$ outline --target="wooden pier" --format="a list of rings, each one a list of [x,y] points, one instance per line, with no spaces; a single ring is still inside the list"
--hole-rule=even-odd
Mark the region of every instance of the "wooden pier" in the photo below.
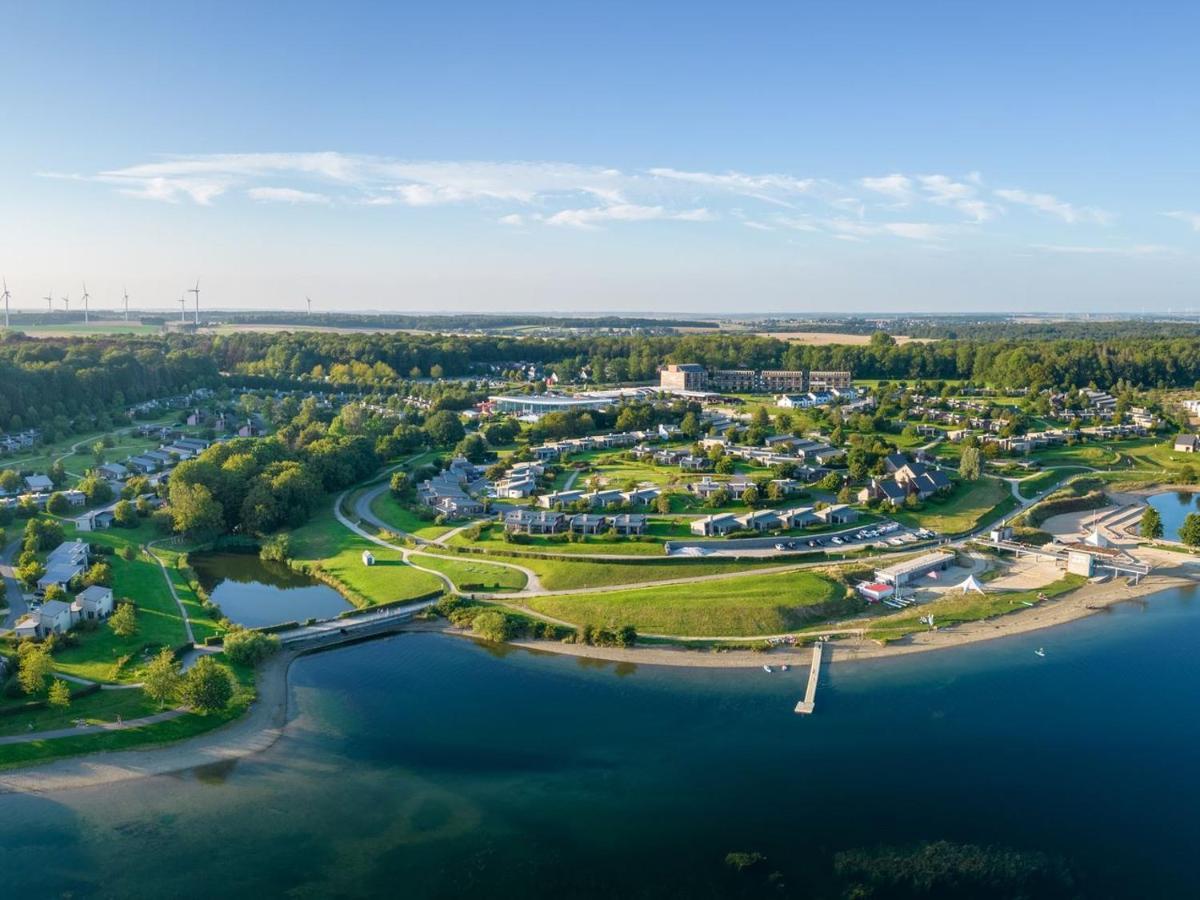
[[[812,714],[815,706],[815,696],[817,688],[824,645],[824,641],[818,641],[813,646],[809,676],[804,699],[797,703],[794,711],[798,714]]]

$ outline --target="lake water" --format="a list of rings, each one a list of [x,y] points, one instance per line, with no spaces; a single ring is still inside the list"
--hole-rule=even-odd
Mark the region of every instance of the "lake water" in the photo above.
[[[261,627],[293,621],[302,622],[309,618],[328,618],[352,607],[342,595],[332,588],[290,568],[287,564],[261,560],[257,555],[241,553],[192,554],[190,561],[202,585],[230,621],[249,627]]]
[[[942,839],[1049,853],[1074,873],[1074,889],[1028,893],[1028,897],[1195,897],[1200,730],[1200,594],[1186,588],[1057,629],[966,648],[891,660],[834,665],[823,677],[813,717],[792,714],[807,673],[667,669],[596,663],[481,645],[432,633],[402,635],[303,658],[292,668],[293,724],[272,750],[246,760],[171,776],[43,796],[0,796],[0,870],[8,897],[481,897],[492,898],[839,897],[831,862],[841,852]],[[759,852],[767,861],[738,874],[723,861],[730,851]]]
[[[1179,531],[1189,513],[1200,513],[1200,506],[1197,502],[1200,497],[1200,492],[1176,491],[1169,491],[1146,497],[1147,503],[1158,511],[1163,523],[1163,534],[1165,538],[1175,540],[1179,538]]]

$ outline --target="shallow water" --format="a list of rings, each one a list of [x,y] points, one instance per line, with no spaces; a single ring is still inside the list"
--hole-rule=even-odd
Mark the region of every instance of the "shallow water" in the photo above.
[[[829,896],[834,852],[941,838],[1041,851],[1063,858],[1082,881],[1081,896],[1151,897],[1196,895],[1192,852],[1197,838],[1200,672],[1198,594],[1188,589],[1172,591],[1054,630],[941,652],[834,666],[823,675],[814,717],[793,715],[807,672],[690,670],[606,664],[481,645],[432,633],[404,635],[303,658],[292,667],[293,727],[269,752],[247,760],[199,771],[49,796],[0,796],[0,870],[13,897],[174,896],[620,897]],[[739,875],[722,861],[729,851],[759,851],[767,862]],[[766,882],[771,871],[781,872],[782,889]]]
[[[231,621],[249,627],[263,627],[288,622],[303,622],[309,618],[328,618],[352,607],[336,590],[281,563],[262,560],[251,553],[219,553],[193,554],[189,561],[211,599]]]
[[[1178,491],[1168,491],[1146,497],[1147,503],[1159,512],[1163,525],[1163,536],[1168,539],[1175,540],[1179,539],[1179,531],[1189,513],[1200,513],[1200,506],[1197,502],[1200,498],[1200,492]]]

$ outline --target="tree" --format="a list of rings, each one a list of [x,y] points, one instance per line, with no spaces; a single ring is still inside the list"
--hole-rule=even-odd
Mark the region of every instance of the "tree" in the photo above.
[[[222,506],[214,497],[210,489],[203,484],[193,484],[179,483],[173,478],[170,483],[169,493],[172,518],[175,529],[192,537],[205,538],[214,536],[224,530],[224,512]]]
[[[426,421],[424,427],[431,443],[440,447],[452,447],[464,438],[465,431],[458,415],[448,410],[442,410],[431,415]]]
[[[9,494],[16,493],[20,488],[22,483],[22,479],[17,471],[10,469],[5,469],[0,474],[0,491]]]
[[[15,571],[15,575],[25,590],[32,590],[36,588],[38,581],[45,575],[46,570],[43,564],[35,559],[18,566]]]
[[[454,450],[455,456],[460,456],[475,464],[483,463],[489,456],[490,450],[485,439],[478,433],[470,433],[458,442]]]
[[[50,467],[48,472],[48,476],[55,487],[60,488],[67,482],[67,473],[63,464],[60,460],[56,460]]]
[[[1164,532],[1162,520],[1159,513],[1155,508],[1148,506],[1141,517],[1140,524],[1140,533],[1143,538],[1152,539],[1158,539],[1162,538]]]
[[[84,583],[89,586],[94,585],[111,586],[113,581],[113,575],[111,566],[107,563],[102,561],[98,561],[90,566],[84,574]]]
[[[50,706],[61,709],[69,708],[71,701],[71,692],[67,682],[60,679],[54,679],[51,685],[48,695],[48,702]]]
[[[715,463],[715,470],[717,474],[732,474],[735,470],[735,464],[733,458],[728,456],[723,456]]]
[[[655,499],[655,508],[658,513],[664,515],[671,513],[671,502],[670,495],[665,492],[661,492]]]
[[[114,519],[115,524],[121,527],[131,528],[136,526],[137,522],[137,513],[132,503],[123,499],[117,503],[113,509]]]
[[[142,680],[144,693],[162,707],[179,693],[183,677],[180,671],[180,664],[170,649],[164,647],[159,653],[144,669]]]
[[[184,674],[179,691],[181,701],[199,713],[224,709],[233,697],[235,683],[231,671],[225,666],[218,663],[210,656],[203,656]]]
[[[968,481],[978,480],[982,473],[982,458],[978,448],[967,446],[962,450],[959,467],[959,473],[962,478]]]
[[[85,495],[89,504],[105,504],[113,499],[113,489],[107,481],[94,475],[90,475],[79,484],[79,488]]]
[[[747,506],[754,507],[758,504],[760,498],[758,489],[755,485],[751,485],[742,492],[741,497],[742,502]]]
[[[128,637],[137,633],[138,627],[136,612],[134,605],[127,601],[119,604],[109,620],[108,624],[113,633],[120,637]]]
[[[256,665],[274,653],[279,647],[278,637],[261,632],[243,628],[235,628],[225,634],[223,641],[225,655],[233,662],[240,665],[252,666]]]
[[[46,587],[43,593],[43,598],[45,602],[54,601],[64,601],[67,597],[67,592],[60,584],[51,584]]]
[[[1179,531],[1179,535],[1182,542],[1187,545],[1193,547],[1200,546],[1200,513],[1189,513],[1186,517],[1182,526]]]
[[[48,513],[61,516],[69,510],[69,502],[63,493],[59,492],[53,492],[48,499],[46,507]]]
[[[27,694],[34,694],[39,693],[45,688],[46,682],[53,670],[53,663],[48,649],[44,644],[40,645],[29,643],[21,644],[19,652],[19,668],[18,677],[21,688]]]
[[[680,424],[680,430],[688,439],[695,440],[701,433],[701,425],[699,420],[694,412],[689,411],[684,416]]]
[[[503,642],[515,636],[517,629],[517,624],[515,619],[507,614],[497,610],[485,610],[475,616],[472,622],[472,632],[487,640],[498,642]]]
[[[397,471],[392,474],[389,484],[389,488],[393,495],[399,496],[405,493],[409,486],[409,477],[405,471]]]

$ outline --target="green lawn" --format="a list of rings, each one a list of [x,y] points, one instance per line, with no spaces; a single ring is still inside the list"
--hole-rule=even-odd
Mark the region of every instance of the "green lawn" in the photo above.
[[[1084,576],[1069,574],[1051,584],[1039,589],[1022,591],[958,594],[882,617],[871,624],[867,633],[868,638],[883,641],[894,640],[912,633],[925,631],[928,627],[919,621],[920,617],[933,614],[935,626],[940,627],[991,618],[1027,608],[1026,603],[1036,602],[1039,593],[1044,593],[1049,598],[1060,596],[1083,585],[1087,580]]]
[[[0,769],[32,764],[89,753],[150,747],[194,737],[219,727],[242,716],[255,698],[254,673],[242,667],[230,665],[239,685],[227,709],[206,714],[188,713],[174,719],[152,725],[109,732],[52,739],[12,745],[0,745]],[[83,700],[66,710],[69,718],[83,714]],[[130,690],[118,693],[138,694],[142,692]],[[24,716],[16,716],[18,721],[25,721]]]
[[[176,647],[186,643],[186,633],[182,617],[157,564],[145,554],[140,553],[129,562],[115,554],[104,558],[112,567],[115,600],[132,599],[137,607],[138,633],[127,637],[117,637],[105,623],[90,632],[79,626],[72,631],[76,645],[55,652],[56,668],[66,673],[102,682],[137,681],[139,665],[161,647]],[[136,529],[115,529],[81,534],[90,543],[118,547],[132,543],[135,547],[156,536],[151,527],[145,523]],[[75,536],[74,528],[66,526],[68,539]]]
[[[787,565],[790,559],[671,559],[639,561],[589,561],[581,559],[554,560],[522,558],[515,561],[537,573],[545,590],[563,590],[669,580],[744,571],[751,572],[758,568]]]
[[[1022,497],[1029,499],[1034,497],[1072,475],[1086,470],[1079,467],[1064,466],[1045,470],[1020,481],[1018,488]]]
[[[532,611],[576,624],[614,625],[633,624],[640,632],[692,636],[746,636],[778,634],[861,610],[859,600],[846,598],[845,587],[824,576],[804,571],[773,575],[753,575],[709,582],[587,594],[530,598],[525,602]]]
[[[945,535],[956,535],[970,532],[987,521],[1015,507],[1016,502],[1007,483],[993,477],[984,477],[974,482],[957,482],[949,497],[928,499],[919,511],[900,509],[894,513],[894,519],[912,527],[923,527]]]
[[[67,709],[46,708],[0,716],[0,737],[34,731],[45,731],[71,727],[77,719],[83,718],[89,724],[115,722],[118,715],[127,720],[151,715],[159,711],[158,706],[146,696],[141,689],[104,690],[74,699]],[[70,684],[71,690],[78,690],[80,685]]]
[[[424,520],[411,510],[396,500],[390,491],[386,491],[375,497],[370,506],[371,511],[383,521],[397,531],[407,533],[426,540],[433,540],[453,529],[456,525],[440,525],[431,520]]]
[[[400,553],[377,545],[353,533],[338,523],[330,510],[325,510],[291,535],[293,558],[297,563],[305,564],[316,574],[324,574],[358,607],[418,597],[442,589],[445,585],[435,576],[415,569],[403,563]],[[369,549],[377,563],[369,567],[362,563],[362,552]]]
[[[517,591],[526,587],[527,579],[523,572],[477,559],[471,556],[444,557],[427,554],[414,554],[411,559],[415,564],[436,570],[448,576],[460,591]]]

